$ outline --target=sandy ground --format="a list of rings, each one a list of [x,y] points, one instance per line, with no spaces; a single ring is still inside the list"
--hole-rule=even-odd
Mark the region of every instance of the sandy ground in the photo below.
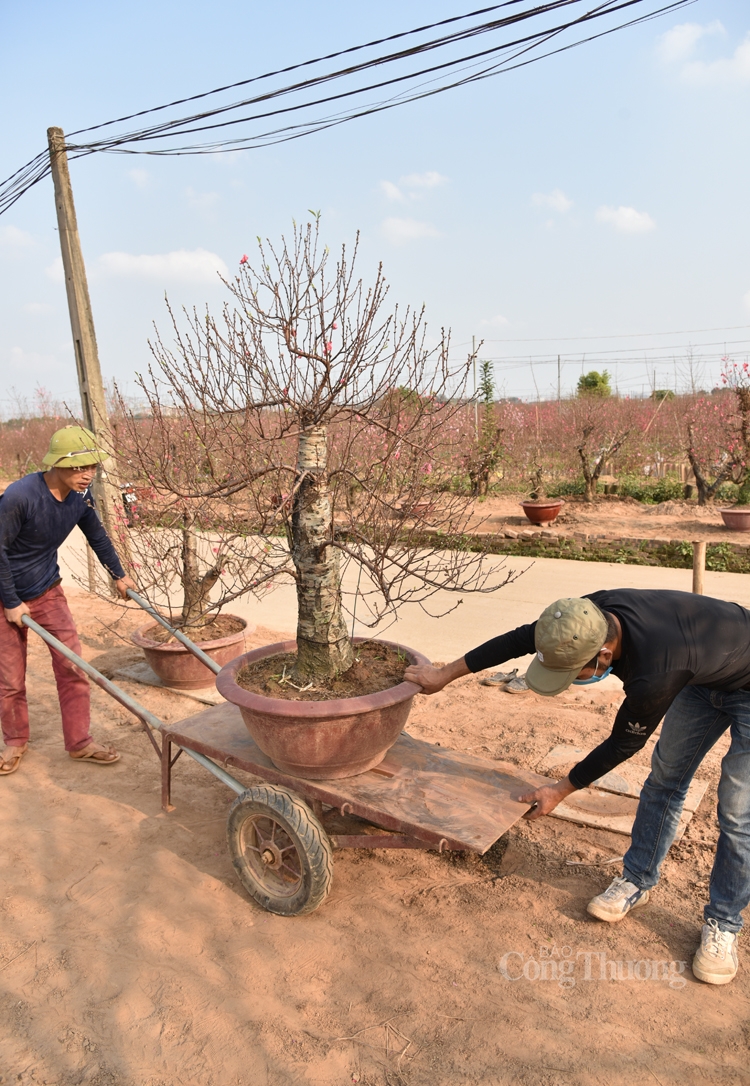
[[[701,770],[712,784],[682,842],[671,853],[652,903],[615,928],[587,919],[585,905],[618,868],[602,861],[623,854],[627,838],[550,819],[517,825],[484,858],[425,852],[337,852],[332,897],[312,916],[287,920],[264,913],[243,891],[233,874],[225,843],[225,819],[233,794],[185,757],[175,766],[175,813],[161,813],[158,763],[134,719],[96,688],[93,693],[95,736],[116,745],[124,757],[115,767],[74,764],[62,750],[58,707],[46,648],[32,636],[28,682],[34,740],[19,772],[2,782],[3,847],[0,851],[0,1083],[111,1086],[271,1086],[347,1084],[589,1086],[596,1084],[740,1083],[749,1080],[750,967],[724,989],[699,984],[690,973],[716,835],[715,790],[721,748],[712,752]],[[568,693],[555,701],[502,694],[467,677],[433,698],[417,697],[408,730],[419,737],[535,770],[548,749],[563,741],[592,746],[607,733],[618,690]],[[111,621],[112,606],[70,592],[88,658],[109,674],[135,652],[100,620]],[[201,708],[186,698],[130,684],[129,690],[164,720],[175,721]],[[259,628],[253,642],[266,643],[274,634]]]
[[[595,536],[639,539],[696,540],[714,543],[730,542],[750,545],[750,532],[729,531],[724,525],[717,505],[699,507],[696,502],[671,501],[649,506],[631,499],[622,500],[605,496],[590,504],[578,499],[567,499],[554,525],[544,525],[561,534],[584,533]],[[473,504],[474,524],[481,524],[480,531],[497,532],[507,528],[521,530],[531,527],[520,505],[520,497],[510,495],[502,497],[493,496]]]

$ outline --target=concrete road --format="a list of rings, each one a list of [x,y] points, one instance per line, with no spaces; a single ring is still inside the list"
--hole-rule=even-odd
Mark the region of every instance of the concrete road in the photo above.
[[[498,634],[535,619],[550,602],[562,596],[574,596],[601,589],[619,587],[691,590],[692,571],[608,563],[594,563],[557,559],[502,558],[494,556],[489,559],[495,569],[504,566],[522,574],[512,583],[492,594],[459,594],[441,593],[426,604],[432,614],[448,608],[459,598],[463,601],[452,613],[441,618],[431,617],[415,604],[403,606],[396,621],[382,622],[375,632],[419,650],[434,661],[447,661],[460,657],[471,648]],[[249,595],[232,603],[228,610],[245,618],[250,622],[293,635],[296,625],[296,599],[293,585],[283,584],[259,602]],[[708,572],[705,576],[705,593],[750,607],[750,576],[743,574]],[[74,574],[85,583],[85,560],[83,542],[75,532],[60,551],[64,583],[72,588]],[[356,571],[349,570],[343,588],[352,594],[356,586]],[[372,631],[356,622],[355,634],[372,635]]]

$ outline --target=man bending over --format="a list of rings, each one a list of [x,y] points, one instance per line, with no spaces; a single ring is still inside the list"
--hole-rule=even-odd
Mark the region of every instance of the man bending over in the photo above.
[[[610,736],[573,768],[566,778],[519,797],[534,806],[526,817],[533,820],[548,814],[570,793],[587,786],[641,749],[664,717],[661,734],[652,756],[651,773],[643,787],[622,875],[587,905],[589,914],[601,920],[614,923],[646,903],[677,829],[687,790],[698,765],[724,732],[730,732],[730,749],[723,759],[718,790],[719,835],[701,941],[692,963],[695,976],[706,983],[723,984],[732,980],[738,969],[737,938],[743,924],[741,913],[750,901],[750,612],[739,605],[684,592],[622,589],[595,592],[584,598],[563,598],[550,605],[537,621],[496,637],[442,668],[415,665],[406,669],[405,678],[420,685],[426,694],[435,693],[457,678],[535,652],[525,680],[535,693],[553,697],[574,684],[595,684],[611,672],[623,681],[625,699],[618,710]]]

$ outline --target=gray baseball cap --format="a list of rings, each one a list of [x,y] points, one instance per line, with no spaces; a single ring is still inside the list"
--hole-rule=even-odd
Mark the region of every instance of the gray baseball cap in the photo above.
[[[530,665],[525,677],[528,686],[536,693],[547,696],[555,696],[569,687],[586,664],[598,653],[605,643],[607,634],[607,620],[602,611],[587,598],[562,598],[549,605],[542,613],[535,627],[535,644],[537,655]]]

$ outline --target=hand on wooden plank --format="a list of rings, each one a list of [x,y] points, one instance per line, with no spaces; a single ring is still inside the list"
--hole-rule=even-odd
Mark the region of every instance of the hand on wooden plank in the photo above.
[[[576,790],[567,777],[562,780],[524,793],[518,797],[520,802],[534,804],[533,808],[522,817],[528,820],[535,820],[551,813],[558,804],[569,795]]]

